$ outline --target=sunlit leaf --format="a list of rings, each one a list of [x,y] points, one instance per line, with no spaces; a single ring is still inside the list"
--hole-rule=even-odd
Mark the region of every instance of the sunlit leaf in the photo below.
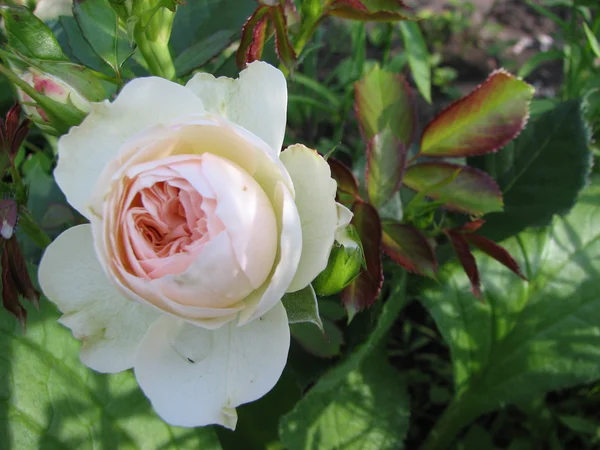
[[[17,449],[53,449],[132,448],[165,449],[197,448],[216,450],[221,447],[211,427],[191,429],[170,426],[158,417],[141,391],[131,371],[110,375],[96,373],[84,366],[79,359],[79,342],[72,338],[70,331],[56,322],[60,315],[49,301],[41,299],[41,311],[30,310],[27,334],[23,334],[12,318],[5,314],[0,314],[0,370],[3,375],[2,389],[0,397],[0,426],[3,447]]]
[[[495,181],[484,172],[470,167],[447,163],[426,162],[414,165],[406,170],[403,181],[406,186],[418,192],[425,192],[426,196],[441,201],[449,208],[468,213],[479,215],[495,211],[502,211],[503,205],[502,194]],[[444,180],[452,180],[445,184]]]
[[[423,133],[421,141],[421,154],[432,157],[453,157],[477,155],[496,151],[505,145],[519,134],[527,122],[529,104],[533,96],[534,88],[503,70],[498,70],[491,74],[489,78],[468,95],[451,104],[429,123]]]
[[[411,225],[392,222],[383,222],[383,239],[382,241],[383,249],[388,256],[407,270],[414,273],[435,278],[438,266],[434,251],[430,243],[420,230]]]
[[[23,7],[14,7],[3,5],[0,9],[8,39],[8,45],[16,51],[23,55],[41,60],[58,61],[68,61],[51,30],[27,8]]]
[[[456,393],[451,412],[461,411],[458,426],[467,424],[481,414],[512,403],[530,401],[547,392],[597,380],[600,376],[600,292],[598,285],[600,266],[600,180],[596,180],[580,197],[579,202],[566,217],[556,217],[548,229],[532,229],[502,243],[508,252],[524,263],[529,283],[522,281],[486,255],[475,251],[484,287],[485,302],[474,302],[469,292],[469,283],[458,263],[452,263],[440,270],[440,283],[425,290],[422,295],[422,301],[430,312],[451,350]],[[451,443],[443,442],[442,447]]]
[[[592,155],[588,146],[589,140],[579,101],[574,100],[559,104],[532,118],[521,135],[500,152],[468,159],[469,165],[482,169],[496,180],[502,192],[504,200],[504,212],[489,214],[480,234],[496,240],[504,239],[530,226],[545,226],[550,222],[554,214],[565,214],[572,207],[579,192],[587,182],[592,163]]]
[[[404,77],[400,74],[387,72],[377,65],[355,85],[355,111],[360,125],[364,140],[368,142],[387,128],[391,129],[393,135],[407,147],[411,144],[415,132],[416,120],[413,95]]]
[[[404,293],[405,277],[394,281],[392,293],[384,305],[374,330],[363,344],[339,365],[327,372],[280,422],[280,435],[283,445],[290,450],[307,450],[312,449],[331,450],[344,448],[350,450],[387,450],[403,448],[403,440],[408,428],[409,409],[408,398],[403,381],[395,370],[387,361],[381,347],[387,334],[407,300]]]

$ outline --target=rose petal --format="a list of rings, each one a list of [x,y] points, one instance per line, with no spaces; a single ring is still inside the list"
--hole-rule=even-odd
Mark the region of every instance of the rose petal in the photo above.
[[[159,313],[152,308],[126,299],[111,285],[98,261],[94,250],[90,224],[73,227],[61,234],[45,251],[39,267],[39,283],[46,297],[55,303],[64,314],[59,322],[71,329],[74,336],[83,341],[79,357],[85,365],[97,371],[107,373],[116,373],[133,367],[134,358],[139,344],[149,327],[158,318]]]
[[[250,64],[241,72],[238,79],[217,78],[205,73],[196,75],[185,85],[204,101],[207,111],[224,117],[248,130],[266,142],[274,151],[275,156],[280,153],[285,132],[287,108],[287,87],[285,78],[279,70],[265,62],[257,61]]]
[[[69,133],[59,140],[58,149],[59,161],[54,173],[57,182],[65,194],[69,203],[85,216],[89,218],[89,212],[86,206],[98,179],[106,164],[117,156],[124,142],[144,129],[159,124],[171,123],[174,118],[195,114],[201,114],[205,111],[201,100],[184,87],[160,78],[151,77],[135,79],[126,85],[113,103],[106,102],[93,104],[91,112],[80,126],[72,128]]]
[[[264,283],[274,264],[277,246],[277,224],[272,205],[261,187],[244,171],[223,159],[210,154],[203,154],[202,159],[202,170],[205,178],[211,186],[216,195],[217,203],[216,213],[223,223],[230,237],[233,250],[237,257],[240,266],[250,281],[254,290]]]
[[[278,251],[273,271],[266,283],[254,292],[245,300],[246,308],[241,311],[239,317],[239,325],[243,325],[259,317],[279,302],[285,294],[296,272],[302,251],[302,233],[300,219],[296,206],[290,192],[281,181],[276,187],[273,206],[276,214],[280,239]]]
[[[329,166],[326,162],[317,152],[302,145],[297,144],[287,148],[281,155],[281,159],[291,176],[296,193],[295,202],[299,213],[302,226],[302,253],[297,271],[287,292],[294,292],[307,286],[321,272],[326,268],[330,252],[334,242],[335,233],[338,226],[338,212],[335,198],[337,184],[332,178]]]
[[[278,380],[285,366],[290,342],[290,334],[285,309],[280,302],[259,320],[241,327],[231,323],[213,331],[206,330],[167,316],[161,317],[149,330],[139,348],[134,367],[136,377],[140,386],[161,418],[172,425],[191,427],[213,424],[219,424],[234,430],[237,421],[236,406],[256,400],[271,390]]]

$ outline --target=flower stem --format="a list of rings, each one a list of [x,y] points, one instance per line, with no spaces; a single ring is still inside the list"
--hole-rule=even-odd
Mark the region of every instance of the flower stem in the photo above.
[[[50,245],[51,241],[50,237],[47,234],[37,223],[33,218],[30,212],[26,208],[21,208],[19,217],[20,217],[19,225],[22,231],[30,238],[41,248],[44,249]]]
[[[145,11],[141,13],[140,21],[135,28],[134,35],[136,43],[152,74],[173,81],[176,77],[176,71],[168,44],[172,28],[174,17],[174,12],[164,7],[158,7],[157,9],[149,13]]]

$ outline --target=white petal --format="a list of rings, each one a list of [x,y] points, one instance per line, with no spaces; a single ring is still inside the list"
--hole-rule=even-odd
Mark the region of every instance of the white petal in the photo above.
[[[136,377],[140,386],[161,418],[172,425],[190,427],[219,424],[234,430],[237,420],[235,409],[239,405],[256,400],[271,390],[278,380],[286,364],[290,341],[290,332],[284,307],[280,303],[260,319],[242,327],[230,323],[216,330],[206,330],[164,315],[151,327],[139,348],[134,367]]]
[[[232,247],[241,268],[252,284],[254,290],[262,285],[271,271],[275,260],[278,237],[276,220],[273,208],[267,196],[258,183],[244,171],[226,160],[211,154],[203,154],[202,169],[204,176],[216,194],[217,202],[216,214],[221,220],[230,236]]]
[[[264,62],[257,61],[250,64],[245,70],[241,71],[238,79],[234,80],[227,78],[216,78],[207,74],[197,74],[185,85],[204,101],[207,111],[220,115],[243,127],[262,139],[274,150],[275,154],[279,154],[283,143],[287,114],[287,85],[284,75],[276,68]]]
[[[302,233],[299,214],[292,196],[283,183],[279,182],[276,187],[273,206],[277,216],[280,241],[274,269],[271,275],[265,284],[251,294],[246,300],[246,308],[240,312],[239,324],[243,325],[259,317],[281,301],[287,290],[296,272],[302,251]]]
[[[111,285],[98,261],[94,249],[90,225],[81,225],[69,229],[58,237],[45,251],[39,266],[39,282],[45,296],[57,305],[63,314],[60,322],[71,329],[74,336],[83,341],[80,356],[83,363],[96,371],[108,373],[116,373],[133,367],[134,358],[139,344],[149,327],[160,314],[150,307],[126,299]]]
[[[205,111],[201,100],[184,87],[160,78],[151,77],[135,79],[127,84],[113,103],[105,102],[92,104],[92,110],[80,126],[74,127],[58,141],[58,164],[54,173],[57,182],[65,194],[69,203],[85,216],[89,218],[89,212],[86,207],[96,183],[106,164],[116,156],[125,141],[148,127],[170,122],[179,117],[194,114],[201,114]]]
[[[302,145],[297,144],[287,148],[281,155],[281,159],[288,171],[292,179],[296,194],[295,201],[300,217],[302,229],[302,240],[303,244],[301,257],[296,274],[289,287],[287,292],[294,292],[305,287],[313,281],[316,276],[326,268],[338,224],[338,211],[335,199],[337,184],[331,177],[329,165],[317,152]]]

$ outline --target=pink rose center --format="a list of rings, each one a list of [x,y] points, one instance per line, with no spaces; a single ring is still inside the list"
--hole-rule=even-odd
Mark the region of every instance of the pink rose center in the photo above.
[[[130,263],[139,276],[154,279],[169,274],[184,272],[191,262],[191,256],[198,253],[207,242],[226,228],[215,213],[217,203],[215,199],[206,198],[192,188],[186,180],[178,179],[176,180],[158,182],[138,192],[127,211],[125,219],[126,230],[134,255],[130,255]],[[181,255],[181,257],[173,259],[174,255]]]

